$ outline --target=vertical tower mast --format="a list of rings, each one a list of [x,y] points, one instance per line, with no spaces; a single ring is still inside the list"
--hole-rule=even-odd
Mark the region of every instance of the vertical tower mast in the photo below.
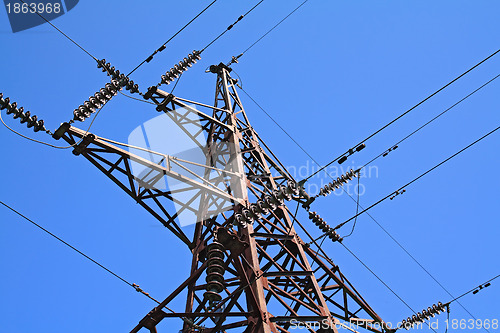
[[[312,323],[309,332],[337,332],[335,325],[341,319],[378,332],[387,330],[383,322],[361,297],[329,259],[321,259],[296,233],[287,208],[283,204],[268,205],[264,212],[247,209],[255,202],[266,203],[265,199],[286,191],[286,182],[294,180],[269,150],[262,147],[258,135],[251,126],[236,90],[236,81],[229,76],[230,69],[222,64],[210,68],[217,76],[215,107],[212,117],[228,127],[224,127],[217,123],[211,123],[207,138],[209,152],[218,152],[207,157],[211,167],[223,168],[231,160],[231,171],[242,176],[231,178],[226,187],[230,194],[243,200],[235,203],[230,214],[221,214],[197,224],[193,242],[197,244],[193,252],[191,275],[186,284],[188,292],[186,313],[177,315],[192,318],[184,321],[183,332],[221,332],[242,327],[239,331],[250,332],[285,332],[301,323]],[[226,253],[223,280],[218,281],[224,286],[219,289],[210,287],[214,284],[211,266],[217,265],[221,260],[213,261],[214,243]],[[165,313],[161,304],[144,318],[143,323],[176,315]],[[205,194],[200,205],[200,211],[210,206],[213,199],[210,194]],[[254,222],[241,225],[241,216]],[[166,300],[171,300],[180,293],[179,289]],[[220,297],[213,297],[213,290],[220,291]],[[311,266],[311,261],[319,265],[314,271]],[[132,333],[141,327],[152,328],[140,324]],[[337,311],[332,313],[327,303]],[[362,312],[367,318],[359,317]]]
[[[236,89],[236,80],[230,77],[230,70],[226,65],[210,66],[211,72],[217,74],[215,101],[211,116],[186,105],[184,100],[153,87],[144,96],[157,104],[157,110],[165,113],[200,147],[204,147],[206,162],[202,181],[187,178],[175,171],[171,166],[180,161],[164,155],[164,166],[144,159],[118,147],[108,141],[65,124],[58,133],[71,144],[81,141],[75,148],[75,154],[84,156],[162,223],[190,248],[192,255],[191,275],[162,302],[145,316],[131,332],[139,332],[143,327],[157,333],[157,325],[166,318],[181,318],[184,322],[182,332],[226,332],[267,333],[289,332],[301,324],[309,332],[336,332],[339,324],[354,324],[356,329],[365,329],[375,332],[389,331],[385,324],[350,283],[331,259],[318,253],[302,240],[296,232],[285,201],[307,199],[305,193],[297,189],[296,182],[262,140],[250,124]],[[173,196],[171,191],[148,186],[165,176],[174,178],[197,192],[190,200],[181,201]],[[197,222],[191,239],[177,222],[179,212],[168,212],[165,200],[178,203],[182,210],[189,210],[197,214]],[[185,312],[170,313],[165,307],[176,298],[186,298]],[[139,163],[150,171],[143,177],[133,175],[130,162]],[[199,123],[189,120],[189,113],[200,118]]]

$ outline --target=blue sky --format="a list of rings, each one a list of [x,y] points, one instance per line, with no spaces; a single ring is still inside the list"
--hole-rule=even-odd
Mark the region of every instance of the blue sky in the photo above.
[[[243,81],[243,86],[321,165],[332,159],[500,47],[498,11],[499,1],[330,1],[312,0],[242,57],[234,68]],[[164,228],[84,158],[27,141],[3,128],[0,132],[3,182],[0,198],[160,300],[165,297],[187,277],[191,259],[188,251]],[[499,273],[498,164],[499,134],[493,135],[409,187],[404,195],[379,205],[369,212],[421,262],[450,292],[457,296]],[[0,308],[2,332],[127,332],[155,305],[151,301],[0,206],[0,283],[3,287]],[[98,69],[92,59],[47,25],[12,34],[5,11],[0,10],[1,92],[43,119],[51,130],[73,116],[71,111],[107,82],[107,77]],[[105,58],[124,73],[132,69],[210,2],[192,1],[82,1],[71,11],[52,22],[99,58]],[[395,152],[376,161],[372,176],[360,180],[367,192],[360,199],[365,207],[391,192],[500,124],[498,92],[500,82],[494,82],[404,143]],[[440,301],[447,302],[450,297],[365,215],[359,218],[355,233],[345,243],[416,311]],[[186,72],[175,91],[178,96],[211,104],[215,89],[215,76],[204,73],[206,67],[237,55],[302,1],[266,1],[202,55],[202,60]],[[202,48],[257,1],[219,1],[167,46],[166,50],[131,76],[143,89],[158,82],[163,73],[193,50]],[[365,149],[348,160],[349,165],[360,166],[401,138],[496,75],[500,72],[500,54],[371,140]],[[324,248],[371,305],[388,322],[398,322],[412,313],[338,244],[325,242]],[[92,129],[96,134],[123,142],[134,128],[158,114],[149,105],[118,96],[101,112]],[[284,164],[292,168],[310,168],[314,164],[242,93],[243,104],[253,126]],[[500,289],[497,282],[486,290],[463,298],[462,302],[478,319],[499,319]],[[348,196],[333,196],[318,199],[313,207],[333,226],[355,214],[355,205]],[[2,113],[8,124],[25,135],[55,143],[49,136],[32,132]],[[454,302],[450,319],[471,318]],[[166,333],[179,328],[181,324],[171,320],[161,326]],[[304,211],[298,216],[315,232]],[[182,311],[183,302],[175,302],[171,308]],[[320,184],[327,179],[315,178],[310,183]]]

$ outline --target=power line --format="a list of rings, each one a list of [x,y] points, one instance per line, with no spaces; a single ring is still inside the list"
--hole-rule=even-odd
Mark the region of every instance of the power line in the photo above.
[[[411,112],[424,103],[463,77],[500,52],[500,49],[497,50],[464,72],[442,87],[434,92],[430,95],[388,123],[379,129],[374,132],[353,147],[358,147],[400,119]],[[306,181],[341,158],[348,154],[355,148],[352,148],[336,158],[313,173],[304,180]]]
[[[155,54],[164,50],[167,44],[200,16],[218,0],[214,0],[192,19],[178,31],[165,42],[161,47],[154,51],[152,55],[151,55],[132,70],[127,76],[129,76],[141,66],[146,62],[150,62],[153,58]],[[99,64],[99,60],[80,44],[73,39],[39,13],[35,11],[36,14],[60,33],[83,51]],[[73,145],[65,147],[60,147],[43,142],[38,140],[32,139],[19,133],[8,126],[1,120],[2,122],[8,129],[26,139],[55,148],[61,149],[65,149],[70,148],[79,143],[78,142]],[[143,102],[150,103],[150,102],[139,99],[119,91],[123,96]],[[95,116],[93,120],[86,133],[88,133],[95,119],[102,108],[102,106],[98,112]],[[112,76],[110,72],[104,67],[110,76]],[[20,1],[25,4],[27,4],[22,0]]]
[[[391,239],[395,242],[397,246],[401,248],[425,273],[444,291],[451,297],[454,297],[448,289],[432,274],[403,246],[390,232],[368,212],[366,212],[369,218]],[[470,317],[476,320],[476,317],[461,303],[457,301],[457,302],[464,311],[468,313]],[[347,191],[342,188],[342,189],[352,200],[356,202],[356,201]],[[357,204],[362,210],[364,207],[357,203]],[[483,327],[486,332],[489,332],[489,330]],[[355,223],[352,228],[354,229]],[[356,217],[355,222],[356,222],[357,218]],[[346,238],[346,236],[342,238]]]
[[[70,37],[60,29],[48,20],[42,15],[38,11],[34,11],[36,15],[37,15],[50,25],[62,35],[70,41],[88,55],[95,61],[96,61],[98,64],[99,60],[80,44]],[[83,138],[78,142],[72,145],[63,147],[53,145],[39,140],[33,139],[22,134],[16,131],[7,125],[4,121],[2,117],[0,111],[0,120],[5,127],[9,130],[18,135],[24,138],[33,142],[45,145],[53,148],[60,149],[66,149],[71,148],[79,143]],[[89,132],[92,125],[95,119],[104,106],[107,104],[107,100],[99,109],[93,119],[91,123],[86,132],[87,133]],[[24,4],[28,4],[24,1],[20,0]]]
[[[431,123],[464,101],[485,87],[500,77],[500,74],[499,74],[479,87],[457,102],[445,110],[440,113],[424,124],[391,146],[391,147],[395,147],[412,136]],[[373,162],[382,156],[384,156],[394,148],[390,148],[384,151],[368,162],[363,165],[361,169],[365,167]]]
[[[201,59],[200,55],[209,47],[212,45],[226,33],[230,30],[261,4],[265,0],[261,0],[244,14],[239,16],[235,22],[227,27],[226,29],[199,51],[194,50],[193,53],[172,68],[163,75],[161,81],[156,85],[156,89],[157,88],[164,83],[168,84],[173,81],[181,75],[189,67],[198,60]],[[148,59],[151,60],[151,55]],[[175,90],[175,85],[172,91]],[[180,80],[177,80],[176,84],[177,86],[177,82]],[[160,49],[163,50],[162,46]]]
[[[403,303],[415,314],[417,314],[415,310],[409,305],[391,288],[367,265],[357,256],[343,243],[339,243],[353,256],[373,275],[388,289]],[[500,277],[500,274],[491,279],[476,287],[468,291],[446,303],[443,305],[448,305],[467,295],[471,293],[476,293],[484,288],[489,287],[492,281]],[[427,326],[432,330],[437,333],[430,325],[426,322]],[[460,305],[468,312],[461,304]],[[470,314],[475,320],[474,316]],[[489,332],[485,327],[484,329]]]
[[[33,139],[22,134],[16,131],[7,125],[4,121],[0,111],[0,120],[5,127],[9,130],[18,135],[24,138],[33,142],[45,145],[53,148],[60,149],[68,149],[73,147],[81,142],[86,134],[89,132],[95,120],[102,109],[110,100],[106,100],[106,101],[97,111],[89,126],[84,135],[79,141],[74,144],[67,146],[63,146],[63,147],[50,144],[39,140]],[[99,64],[99,60],[94,56],[87,50],[52,23],[37,11],[35,11],[36,14],[55,29],[66,38],[78,47],[93,59]],[[135,99],[135,98],[124,93],[120,91],[121,94],[125,96],[130,98]],[[19,0],[24,4],[28,4],[22,0]],[[50,131],[46,132],[51,135]]]
[[[36,10],[33,12],[35,13],[41,18],[55,29],[61,34],[69,40],[97,62],[99,60],[95,57],[88,51],[82,46],[70,37],[48,20]],[[21,0],[20,0],[22,3],[28,5],[25,1]]]
[[[240,21],[249,14],[263,2],[265,0],[260,0],[260,1],[244,14],[239,17],[238,18],[234,23],[229,26],[220,34],[208,44],[200,51],[200,53],[207,49],[209,47],[214,43],[226,33],[230,30]]]
[[[379,204],[406,187],[407,187],[426,175],[437,168],[450,160],[463,152],[474,145],[500,129],[500,126],[494,129],[483,136],[462,149],[444,160],[426,171],[412,180],[395,191],[384,197],[357,214],[349,219],[343,222],[334,228],[336,230],[355,218],[369,210]]]
[[[496,276],[487,281],[480,285],[466,292],[455,298],[446,304],[449,304],[456,301],[461,298],[471,293],[471,292],[475,294],[476,293],[480,290],[485,288],[489,286],[493,280],[494,280],[500,277],[500,274]]]
[[[170,94],[174,94],[173,93],[177,86],[179,82],[182,77],[182,73],[183,74],[182,72],[179,76],[179,77],[176,81],[171,91],[170,90]]]
[[[85,133],[80,140],[68,146],[58,146],[54,145],[38,140],[31,138],[20,133],[13,129],[5,123],[2,116],[1,111],[0,112],[0,120],[3,125],[9,130],[25,139],[29,140],[33,142],[45,145],[53,148],[60,149],[68,149],[73,147],[77,145],[81,142],[82,142],[85,137],[89,132],[95,120],[101,111],[104,106],[110,101],[108,100],[98,109],[90,124]],[[47,131],[48,134],[51,134],[51,131]],[[126,96],[132,98],[134,97],[128,96]]]
[[[453,296],[432,274],[417,260],[410,254],[407,249],[400,244],[378,221],[376,221],[374,217],[367,213],[370,218],[409,256],[418,265],[450,296],[453,297]],[[392,146],[393,147],[398,145],[405,140],[441,116],[448,111],[462,102],[466,99],[474,94],[499,77],[500,75],[498,75],[493,78],[453,105],[414,131]],[[378,158],[384,155],[384,153],[382,153],[361,167],[362,169]],[[472,318],[476,319],[474,315],[459,302],[458,303]],[[343,191],[353,200],[355,200],[349,193],[342,188]],[[356,223],[357,218],[356,216],[354,226],[353,224],[353,231]],[[348,235],[343,238],[350,236],[352,232]],[[484,329],[489,332],[486,328]],[[358,215],[358,212],[355,213]]]
[[[227,65],[229,65],[238,61],[237,60],[258,43],[287,19],[300,8],[306,3],[310,0],[305,0],[280,21],[265,33],[240,54],[238,56],[234,57],[233,56],[233,60]]]
[[[155,54],[164,50],[166,45],[181,32],[216,2],[218,0],[214,0],[176,33],[151,55],[130,72],[127,77],[145,63],[151,61]],[[38,16],[48,23],[61,34],[87,54],[99,64],[99,60],[82,46],[53,24],[42,15],[36,11],[35,11]],[[238,18],[236,22],[231,25],[223,32],[205,47],[200,53],[202,52],[211,45],[228,31],[232,29],[232,27],[240,21],[262,3],[265,0],[261,0],[243,15]],[[16,134],[31,141],[49,146],[54,148],[65,149],[73,147],[75,145],[64,147],[60,147],[43,142],[23,135],[9,127],[3,120],[0,114],[0,119],[4,126]],[[143,102],[150,103],[126,94],[120,91],[119,92],[123,95],[129,98]],[[89,131],[97,115],[97,113],[87,131]],[[174,91],[177,85],[178,80],[171,91]],[[104,67],[109,75],[112,76],[110,72]],[[25,1],[20,1],[26,4]]]
[[[122,95],[126,97],[140,102],[149,104],[157,106],[155,105],[158,105],[154,103],[146,100],[135,97],[130,95],[125,94],[121,93],[124,94]]]
[[[480,291],[490,286],[492,281],[500,277],[500,274],[491,279],[476,287],[466,292],[459,296],[444,304],[439,302],[438,305],[442,312],[446,308],[448,313],[447,318],[446,333],[448,330],[448,326],[450,311],[450,304],[456,301],[460,298],[465,296],[471,293],[476,294]],[[418,316],[408,317],[407,322],[413,325],[416,322],[424,322],[424,319],[429,319],[429,312],[425,317],[425,308],[422,313],[415,314]],[[402,325],[395,330],[397,330],[402,327],[405,327],[405,321],[404,319]],[[482,327],[485,331],[489,332],[488,328]],[[432,327],[426,322],[426,323],[432,330]],[[433,305],[434,308],[437,305]],[[422,318],[421,314],[424,314]],[[462,307],[463,306],[459,303]],[[439,312],[436,313],[439,314]]]
[[[357,199],[355,200],[356,204],[356,211],[355,215],[357,215],[359,212],[360,204],[359,199],[360,201],[360,190],[359,188],[361,175],[358,175],[357,186]],[[352,228],[350,233],[343,237],[342,238],[344,239],[351,236],[353,233],[355,229],[357,222],[357,218],[355,218]],[[344,192],[348,194],[343,187],[341,187]],[[352,198],[350,195],[349,196]]]
[[[386,283],[366,264],[355,254],[342,242],[339,243],[355,258],[373,275],[392,293],[407,307],[415,314],[418,313],[400,296]],[[433,328],[429,326],[433,331],[437,333]]]
[[[129,76],[145,63],[149,63],[157,53],[161,52],[165,49],[167,44],[172,40],[187,27],[193,22],[200,16],[215,3],[218,0],[214,0],[200,12],[192,19],[179,30],[157,49],[147,58],[144,60],[133,69],[127,76]]]
[[[366,210],[366,214],[375,222],[377,226],[393,240],[415,263],[433,280],[451,297],[454,297],[443,284],[442,284],[419,262],[403,245],[368,212]],[[321,166],[298,142],[259,104],[240,86],[239,87],[256,105],[260,109],[303,151],[316,165]],[[355,221],[357,220],[358,212],[358,208],[364,209],[364,207],[346,191],[342,187],[342,189],[356,204],[357,208]],[[477,319],[474,315],[459,302],[457,302],[472,318]],[[319,250],[322,244],[319,245],[315,242],[322,238],[314,239],[310,236],[308,237],[315,243]],[[325,170],[324,171],[331,179],[335,179]],[[322,252],[326,257],[327,255],[323,250]],[[484,85],[489,84],[492,80],[491,80]],[[481,89],[483,86],[477,89]],[[353,225],[353,231],[355,226]],[[474,94],[477,90],[473,92]],[[486,328],[485,330],[489,332]]]
[[[380,157],[385,155],[404,141],[455,107],[500,77],[500,73],[488,81],[451,106],[424,124],[391,146],[392,148],[383,152],[368,162],[363,165],[360,169],[362,169],[373,162]],[[390,237],[412,260],[423,269],[425,273],[435,281],[450,297],[454,297],[423,265],[398,241],[371,215],[367,211],[367,215]],[[358,216],[358,209],[356,215],[351,232],[343,238],[345,238],[350,236],[355,228]],[[356,202],[357,207],[365,208],[358,204],[360,201],[355,200],[343,187],[342,189],[352,200]],[[473,319],[477,319],[468,309],[459,302],[458,303]],[[488,329],[484,328],[486,332],[490,332]]]
[[[1,204],[16,214],[32,224],[41,230],[57,240],[77,253],[101,268],[124,283],[131,287],[138,292],[142,294],[158,304],[162,304],[160,302],[141,289],[137,284],[129,282],[124,278],[111,270],[102,264],[98,262],[78,249],[62,239],[48,230],[24,215],[9,205],[0,200],[0,204]],[[166,306],[164,306],[166,309],[175,314],[173,310]],[[180,317],[184,321],[189,320],[186,318]]]
[[[307,156],[319,166],[321,165],[305,150],[305,149],[294,139],[292,135],[287,132],[267,111],[253,98],[241,87],[243,86],[239,86],[239,87],[253,102],[261,111],[265,114],[293,141]]]
[[[397,293],[381,278],[366,264],[353,252],[342,242],[338,242],[355,258],[373,275],[393,294],[407,307],[416,315],[416,311]],[[316,256],[320,250],[321,250],[324,255],[327,256],[327,255],[321,246],[323,242],[323,240],[318,246],[317,241],[320,239],[314,239],[309,235],[308,235],[312,242],[315,243],[318,248],[318,251],[316,252]],[[428,325],[430,329],[437,333],[433,328]]]
[[[12,132],[20,136],[25,139],[54,148],[59,149],[68,149],[73,147],[78,144],[83,140],[85,135],[89,132],[95,120],[101,111],[104,106],[110,101],[106,99],[106,101],[97,111],[89,126],[86,131],[84,136],[80,140],[73,144],[68,146],[58,146],[54,145],[38,140],[31,138],[20,133],[13,129],[5,123],[0,112],[0,120],[5,127]],[[73,43],[90,56],[99,64],[99,60],[88,51],[82,46],[53,24],[42,15],[35,10],[35,13],[48,23],[61,34]],[[201,12],[193,19],[166,42],[163,44],[165,45],[177,35],[186,27],[191,23],[213,4],[218,0],[215,0]],[[119,90],[118,92],[124,96],[128,98],[147,103],[155,105],[155,104],[148,101],[145,101],[126,94]],[[108,73],[108,75],[112,77],[112,73],[105,67],[103,67]],[[172,91],[172,93],[177,85],[177,81]],[[48,134],[51,134],[50,131],[47,131]],[[26,2],[20,0],[24,3]]]
[[[349,252],[366,268],[389,290],[405,305],[412,311],[416,313],[410,305],[400,296],[372,270],[344,244],[342,242],[338,242]],[[311,241],[311,243],[314,243],[318,249],[316,255],[321,251],[324,257],[329,263],[333,265],[333,263],[321,246],[323,242],[319,244],[317,242],[321,237],[317,239],[314,239],[301,224],[296,217],[291,214],[291,212],[287,206],[284,207],[289,213],[292,217],[294,221],[299,225],[309,238]]]
[[[218,0],[214,0],[206,7],[192,19],[179,30],[157,49],[147,58],[134,68],[127,76],[131,75],[134,72],[146,62],[150,62],[157,53],[163,51],[168,43],[186,28],[200,16]],[[97,62],[100,61],[82,46],[70,37],[60,29],[48,20],[42,15],[37,11],[35,11],[36,14],[55,29],[61,34],[69,40]],[[24,1],[20,0],[24,4],[28,4]]]
[[[259,4],[257,4],[254,8],[259,5],[260,4],[263,0],[260,2],[259,3]],[[215,40],[216,40],[221,36],[218,37],[211,43],[215,42]],[[303,4],[308,1],[306,0]],[[224,33],[229,30],[229,29],[224,32]],[[210,43],[207,47],[211,45]],[[239,21],[238,19],[237,23]],[[268,34],[270,32],[269,30]],[[281,23],[283,20],[280,22]],[[252,45],[253,46],[255,43]],[[175,90],[175,85],[174,88]],[[293,138],[291,138],[292,139],[293,141]],[[310,156],[309,153],[308,155]],[[263,38],[262,36],[261,38]],[[23,0],[21,0],[21,1],[22,1]],[[24,1],[23,2],[24,4]],[[215,1],[214,0],[214,2],[215,2]],[[300,6],[299,5],[299,7],[300,7]],[[253,11],[253,8],[252,9]],[[251,10],[250,9],[250,11],[251,11]],[[293,13],[293,12],[292,11],[292,13]],[[245,15],[246,15],[246,14],[245,13]],[[49,21],[49,23],[50,23],[50,22]],[[278,23],[278,25],[279,25],[279,24]],[[275,25],[275,27],[276,27],[276,26]],[[56,29],[57,29],[57,28],[56,27]],[[273,29],[274,29],[274,28],[273,27]],[[271,28],[271,30],[272,30],[272,29]],[[69,37],[68,36],[68,38],[69,38]],[[70,40],[71,40],[71,39],[70,38]],[[260,39],[259,38],[259,40],[260,40]],[[206,48],[206,47],[205,46],[205,48]],[[248,49],[247,48],[247,50],[248,50]],[[246,52],[246,51],[245,50],[245,52]],[[95,58],[94,57],[94,59],[95,59]],[[178,81],[177,80],[177,82],[178,82]],[[176,82],[176,84],[177,84],[177,83]],[[245,93],[246,93],[246,92],[245,91]],[[248,94],[247,93],[247,95],[248,95]],[[128,97],[128,96],[127,95],[127,97]],[[264,112],[265,112],[265,111],[264,110]],[[97,117],[97,114],[96,115]],[[94,119],[95,119],[95,118],[94,117]],[[272,119],[272,118],[271,117],[271,119]],[[273,119],[273,121],[274,121],[274,120]],[[279,126],[279,125],[278,124],[278,126]],[[387,126],[388,126],[388,125],[387,124]],[[287,134],[288,134],[288,133],[287,132]],[[294,140],[294,141],[295,141],[296,140]],[[307,153],[307,152],[306,151],[306,153]],[[358,179],[358,181],[359,181],[359,180]],[[2,202],[2,204],[3,204],[3,203]],[[5,204],[4,203],[4,205],[5,205]],[[358,215],[358,214],[357,213],[357,215]],[[21,214],[21,216],[22,216],[22,215]],[[90,258],[89,257],[89,259],[90,259]],[[359,259],[358,258],[358,260],[359,260]]]
[[[7,208],[35,226],[57,240],[79,254],[90,261],[106,271],[107,272],[126,284],[133,287],[133,284],[126,280],[126,279],[115,273],[106,267],[76,248],[40,225],[27,217],[12,207],[0,200],[0,204],[1,204]]]

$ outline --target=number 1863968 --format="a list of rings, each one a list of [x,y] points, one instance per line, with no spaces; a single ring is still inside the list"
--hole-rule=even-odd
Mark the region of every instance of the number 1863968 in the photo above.
[[[13,14],[20,14],[37,13],[41,14],[45,13],[49,14],[54,13],[58,14],[62,11],[61,4],[57,2],[55,3],[21,3],[15,2],[17,3],[6,3],[7,14],[15,13]]]
[[[449,321],[446,319],[446,326],[456,330],[459,329],[465,330],[466,329],[491,329],[495,330],[499,328],[499,319],[485,319],[483,320],[479,319],[473,320],[475,319],[468,319],[470,320],[464,319],[459,320],[457,319],[453,319]]]

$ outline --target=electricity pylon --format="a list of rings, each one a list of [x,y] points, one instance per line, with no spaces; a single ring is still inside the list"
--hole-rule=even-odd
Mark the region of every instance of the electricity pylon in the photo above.
[[[153,87],[143,96],[157,105],[156,109],[172,119],[192,141],[205,153],[206,165],[161,154],[161,161],[148,159],[119,147],[120,144],[80,130],[66,123],[55,134],[75,146],[74,153],[85,157],[166,227],[188,247],[193,256],[190,276],[156,307],[147,314],[131,332],[138,332],[143,328],[157,333],[157,326],[163,319],[176,318],[184,320],[181,332],[227,332],[267,333],[289,332],[300,326],[310,332],[337,332],[339,328],[353,325],[354,331],[361,329],[376,332],[392,331],[362,297],[331,259],[314,249],[300,238],[294,227],[294,218],[284,201],[295,200],[307,207],[311,200],[296,182],[251,126],[237,92],[237,80],[230,77],[230,68],[222,64],[209,68],[217,77],[214,106],[188,101]],[[189,211],[197,216],[193,235],[187,235],[177,220],[182,211]],[[165,307],[173,300],[180,297],[186,298],[185,312],[170,312]],[[158,183],[163,177],[171,177],[183,185],[180,189],[161,188]],[[196,166],[203,168],[203,175],[197,175],[189,169]],[[145,170],[138,175],[133,172],[134,162]],[[175,192],[194,193],[180,200]],[[197,110],[193,104],[210,110],[210,114]],[[169,211],[172,201],[179,206],[175,212]]]

